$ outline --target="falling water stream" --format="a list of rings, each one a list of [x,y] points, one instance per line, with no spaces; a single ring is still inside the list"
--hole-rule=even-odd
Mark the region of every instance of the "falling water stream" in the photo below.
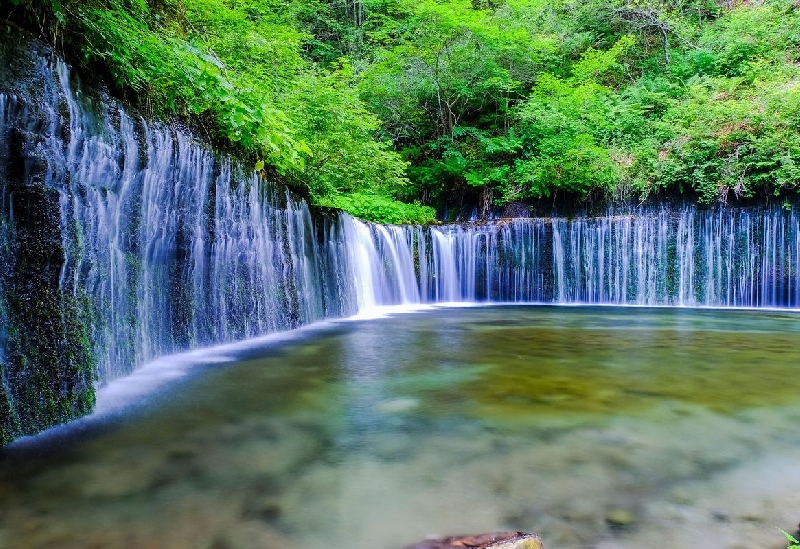
[[[790,427],[799,418],[793,344],[798,331],[795,313],[628,308],[527,307],[448,309],[366,323],[334,324],[292,343],[262,345],[217,356],[199,350],[190,361],[205,365],[204,375],[155,394],[149,408],[56,435],[57,444],[27,441],[11,452],[0,474],[0,547],[282,547],[391,549],[426,535],[461,530],[517,528],[542,530],[550,547],[653,547],[672,529],[676,547],[736,547],[736,536],[762,544],[776,522],[787,528],[785,506],[797,508],[799,444]],[[10,134],[21,136],[49,188],[56,191],[64,255],[59,275],[60,291],[87,297],[91,306],[90,339],[102,387],[165,355],[293,330],[319,321],[366,314],[389,305],[502,303],[770,308],[800,308],[800,215],[777,206],[753,208],[703,207],[686,204],[621,208],[596,217],[514,219],[429,227],[372,225],[345,215],[314,215],[305,202],[203,144],[182,127],[146,121],[111,99],[86,93],[65,63],[50,55],[35,57],[39,97],[0,89],[0,171],[14,155]],[[0,269],[11,262],[15,196],[0,177]],[[6,310],[0,286],[0,364],[6,345]],[[752,506],[727,504],[751,487]],[[630,524],[613,524],[609,512],[630,515]],[[222,372],[210,365],[231,358],[240,360]]]
[[[129,373],[138,366],[163,354],[295,328],[321,319],[347,316],[385,305],[445,302],[509,302],[761,307],[800,307],[800,216],[779,207],[741,209],[687,205],[632,208],[598,217],[514,219],[482,224],[423,227],[367,225],[346,215],[313,218],[306,204],[239,165],[212,152],[185,131],[130,115],[116,101],[86,96],[63,62],[38,56],[43,99],[35,103],[13,93],[0,93],[0,136],[14,128],[36,136],[35,149],[46,162],[46,183],[58,190],[65,259],[61,271],[62,287],[88,295],[95,311],[92,335],[101,383]],[[13,197],[4,188],[1,198],[13,216]],[[0,159],[13,153],[5,148]]]

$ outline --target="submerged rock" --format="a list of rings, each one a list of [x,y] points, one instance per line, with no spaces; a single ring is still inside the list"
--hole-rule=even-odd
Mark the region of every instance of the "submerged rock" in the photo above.
[[[378,411],[386,414],[401,413],[409,411],[419,406],[419,400],[411,397],[401,397],[379,403],[376,407]]]
[[[535,534],[520,532],[496,532],[486,534],[453,536],[432,540],[426,540],[417,544],[406,547],[405,549],[544,549],[541,539]]]
[[[690,491],[684,488],[679,487],[672,491],[669,495],[669,500],[674,503],[680,505],[690,505],[694,503],[695,499]]]
[[[609,527],[619,529],[628,528],[634,525],[635,520],[633,515],[629,511],[622,509],[615,509],[606,514],[605,520]]]

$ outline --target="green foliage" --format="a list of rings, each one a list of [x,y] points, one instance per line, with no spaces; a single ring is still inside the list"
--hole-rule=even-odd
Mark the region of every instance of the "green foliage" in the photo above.
[[[409,204],[396,201],[384,196],[359,193],[348,194],[330,195],[319,201],[319,205],[344,210],[362,219],[379,223],[396,224],[430,224],[436,221],[434,208],[417,204]]]
[[[618,60],[633,44],[632,37],[624,36],[606,52],[589,48],[573,66],[571,78],[562,79],[546,74],[541,75],[528,100],[520,107],[518,113],[524,145],[524,155],[514,163],[514,188],[505,190],[506,199],[549,196],[551,192],[561,190],[584,195],[594,190],[610,190],[620,181],[621,173],[612,157],[612,152],[605,144],[614,131],[615,116],[621,116],[619,102],[610,89],[597,80],[616,79],[620,66]]]
[[[780,530],[787,540],[787,549],[800,549],[800,542],[795,537],[784,530],[780,529]]]
[[[789,1],[778,0],[726,10],[709,2],[607,1],[580,4],[567,0],[545,4],[536,0],[512,0],[489,9],[472,9],[472,2],[445,0],[399,3],[404,17],[396,17],[391,36],[382,35],[358,84],[368,107],[380,116],[384,130],[411,163],[403,198],[439,203],[479,191],[499,204],[519,199],[547,197],[559,192],[584,197],[597,193],[620,197],[656,193],[686,193],[704,202],[769,194],[785,196],[798,191],[798,60],[800,56],[800,18]]]
[[[271,80],[256,81],[263,71],[245,72],[241,68],[249,68],[256,57],[268,55],[281,61],[300,60],[299,55],[291,49],[297,46],[297,39],[288,32],[275,32],[268,41],[264,36],[273,29],[267,26],[257,34],[244,6],[237,10],[226,8],[224,4],[200,0],[187,2],[185,19],[169,26],[143,2],[130,4],[121,0],[107,0],[98,7],[79,2],[67,8],[75,15],[85,41],[82,48],[87,62],[101,62],[107,67],[118,86],[132,88],[161,114],[172,114],[212,121],[214,137],[222,138],[248,152],[264,159],[283,173],[302,169],[309,149],[306,143],[296,137],[291,121],[276,103]],[[182,33],[173,26],[179,22],[190,25],[192,32]],[[241,49],[230,45],[234,37],[240,38]],[[202,22],[194,19],[198,15],[204,18]]]
[[[120,88],[133,91],[147,110],[189,119],[215,139],[236,149],[260,171],[279,176],[317,204],[336,204],[368,219],[423,219],[425,215],[381,214],[383,201],[401,200],[440,207],[468,201],[499,204],[556,195],[586,198],[600,194],[619,198],[682,193],[703,202],[775,195],[789,201],[800,189],[800,14],[792,0],[769,0],[727,8],[711,0],[600,0],[595,2],[527,0],[146,0],[7,0],[38,27],[68,36],[89,66],[103,66]]]
[[[293,91],[293,99],[286,108],[296,122],[297,135],[313,144],[313,150],[303,170],[296,173],[296,185],[306,184],[314,200],[344,192],[364,191],[370,193],[389,194],[403,188],[406,182],[405,173],[406,165],[398,155],[391,150],[388,143],[378,141],[375,137],[381,122],[371,113],[365,109],[352,85],[353,69],[344,59],[334,70],[306,74],[304,78],[298,81]]]
[[[299,0],[288,5],[270,0],[63,0],[40,4],[25,0],[15,0],[21,11],[41,23],[60,18],[68,22],[66,28],[52,26],[55,32],[67,37],[85,65],[105,70],[120,90],[130,92],[142,108],[159,116],[181,116],[207,133],[211,138],[251,160],[256,168],[279,176],[315,202],[331,194],[363,189],[387,196],[406,185],[404,161],[385,142],[377,138],[380,121],[364,108],[353,83],[353,68],[346,59],[325,67],[316,66],[303,55],[312,37],[300,24],[309,7]]]

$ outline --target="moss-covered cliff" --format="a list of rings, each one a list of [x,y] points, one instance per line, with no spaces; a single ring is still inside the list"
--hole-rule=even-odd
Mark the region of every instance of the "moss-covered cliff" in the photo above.
[[[35,121],[45,124],[45,118],[38,118],[34,113],[23,127],[10,123],[3,124],[0,138],[5,144],[0,155],[0,300],[0,446],[17,437],[38,432],[46,428],[84,415],[91,411],[95,398],[93,382],[95,367],[89,340],[89,301],[66,280],[61,280],[65,263],[64,232],[59,203],[61,196],[52,179],[52,148],[44,143],[51,135]],[[7,103],[13,92],[21,93],[37,84],[27,79],[32,52],[26,50],[30,45],[6,43],[1,49],[4,69],[0,73],[0,91],[9,90],[2,103]],[[37,98],[32,96],[23,108],[35,111]],[[4,104],[3,115],[12,107]]]

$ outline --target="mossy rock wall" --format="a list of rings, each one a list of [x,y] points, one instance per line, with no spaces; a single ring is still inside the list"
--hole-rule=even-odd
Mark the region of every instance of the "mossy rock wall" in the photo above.
[[[12,440],[85,415],[91,411],[95,401],[94,378],[95,367],[88,336],[90,306],[85,296],[61,280],[65,258],[63,224],[60,213],[61,190],[56,156],[42,142],[46,134],[30,123],[27,127],[4,126],[0,140],[6,145],[0,148],[0,382],[0,445],[8,444]],[[15,53],[0,75],[6,77],[25,73],[26,55],[4,43],[1,54]],[[0,93],[20,91],[5,78],[0,78]],[[26,108],[36,109],[35,97]],[[9,69],[9,65],[21,65],[18,69]]]

